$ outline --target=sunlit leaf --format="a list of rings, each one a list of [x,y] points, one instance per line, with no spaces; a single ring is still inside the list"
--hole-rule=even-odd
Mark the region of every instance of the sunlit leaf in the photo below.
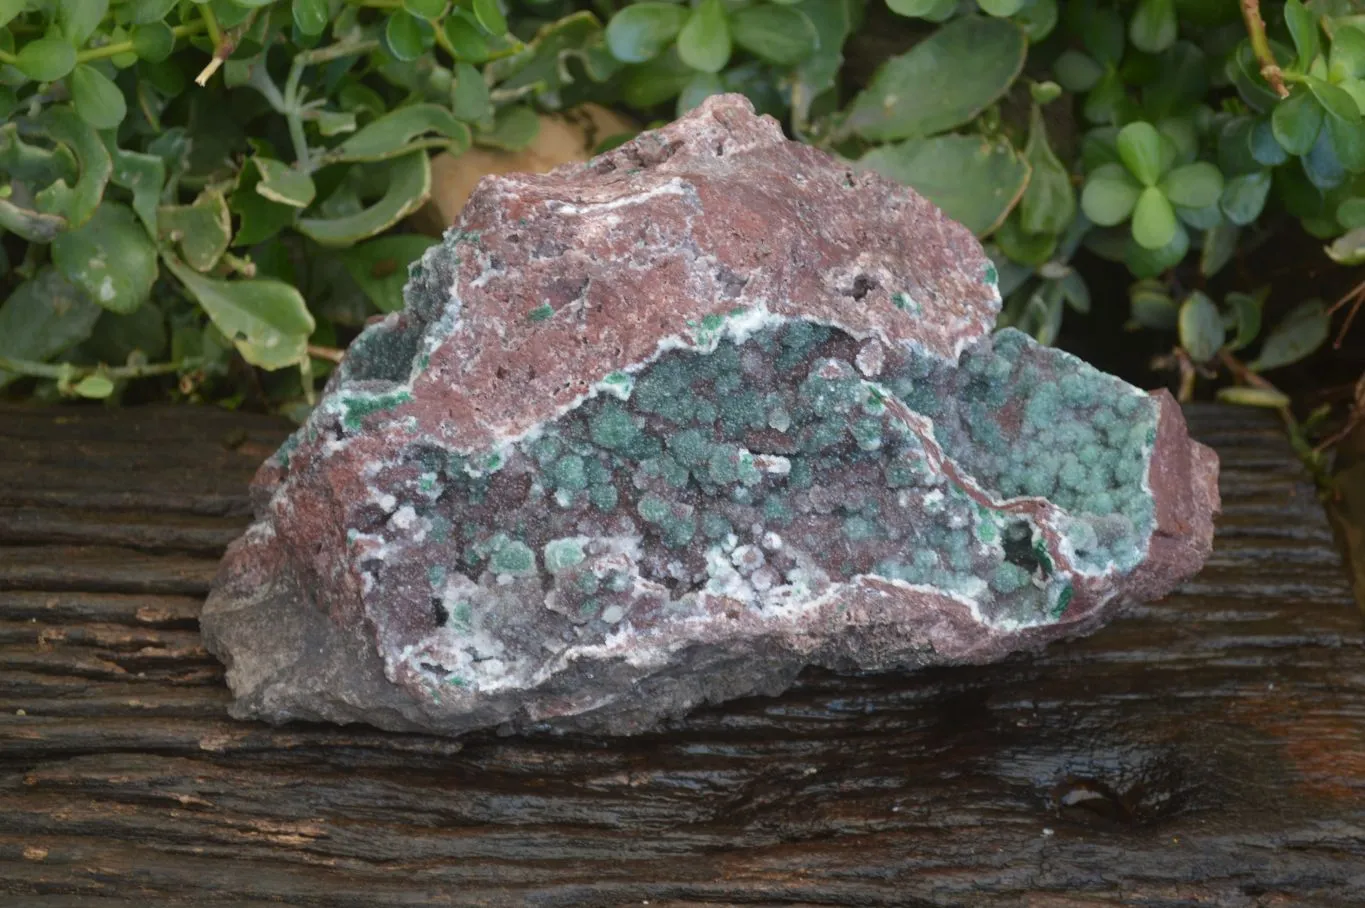
[[[872,141],[887,141],[932,135],[968,122],[1007,91],[1022,68],[1028,44],[1021,30],[1009,20],[969,16],[954,20],[906,52],[887,61],[876,72],[868,86],[853,100],[842,128]]]
[[[306,357],[308,338],[317,327],[300,293],[291,285],[271,279],[222,280],[206,277],[169,254],[163,254],[166,266],[210,317],[214,324],[234,345],[248,363],[270,370],[296,365]]]
[[[52,82],[64,78],[76,66],[76,52],[73,46],[63,38],[58,36],[50,35],[27,42],[18,52],[14,66],[29,78],[39,82]]]
[[[90,399],[103,399],[109,397],[113,392],[115,384],[105,375],[97,373],[85,376],[72,388],[77,395]]]
[[[1000,225],[1024,192],[1029,176],[1029,165],[1008,142],[991,140],[980,136],[949,135],[928,139],[919,139],[873,149],[858,162],[860,167],[876,171],[889,178],[910,186],[940,207],[950,217],[966,226],[979,236],[986,235]]]
[[[677,52],[683,62],[701,72],[716,73],[723,69],[731,55],[731,38],[725,10],[721,0],[702,0],[694,9],[677,37]],[[777,10],[782,7],[770,7]]]
[[[385,193],[378,201],[356,213],[329,218],[318,217],[300,218],[297,224],[299,231],[324,245],[335,246],[352,244],[385,231],[425,203],[431,192],[431,171],[429,158],[424,151],[417,151],[387,162],[388,184]]]
[[[432,134],[439,135],[450,152],[457,155],[467,149],[472,139],[468,126],[457,119],[446,107],[428,103],[419,103],[395,109],[372,121],[327,154],[327,160],[334,162],[373,162],[406,155],[411,152],[413,143]]]
[[[126,116],[126,104],[122,93],[108,77],[91,65],[81,64],[74,69],[69,78],[73,106],[82,119],[98,130],[115,129]]]
[[[161,206],[158,210],[158,232],[162,239],[178,246],[187,263],[198,271],[207,271],[217,264],[228,247],[231,239],[231,222],[229,209],[222,192],[216,189],[207,189],[190,205]]]
[[[605,35],[608,48],[619,60],[629,63],[644,63],[654,58],[676,39],[688,19],[688,8],[675,4],[648,1],[627,6],[613,16],[607,26]]]
[[[735,43],[760,59],[778,66],[791,66],[799,63],[816,51],[819,37],[812,21],[799,8],[768,5],[744,6],[731,14],[730,27]]]
[[[1225,340],[1225,331],[1221,316],[1215,304],[1203,292],[1195,291],[1181,305],[1178,318],[1180,344],[1196,363],[1206,362],[1215,356]]]
[[[1117,134],[1117,152],[1130,173],[1145,187],[1155,186],[1165,168],[1163,164],[1163,137],[1152,124],[1142,121],[1137,121],[1126,126]]]
[[[258,156],[254,160],[261,178],[254,188],[257,193],[274,202],[301,209],[311,204],[316,194],[316,188],[312,179],[307,173],[274,159]]]
[[[1087,179],[1081,197],[1081,206],[1088,219],[1101,226],[1114,226],[1124,222],[1131,216],[1143,189],[1120,163],[1100,165]]]

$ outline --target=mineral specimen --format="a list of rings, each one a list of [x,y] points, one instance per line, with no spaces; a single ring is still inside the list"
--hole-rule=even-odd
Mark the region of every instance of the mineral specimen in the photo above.
[[[990,333],[999,305],[994,269],[973,236],[914,193],[785,138],[740,97],[724,96],[593,161],[544,174],[485,179],[451,232],[413,268],[405,309],[369,327],[352,346],[308,422],[263,466],[253,486],[256,521],[228,552],[201,620],[208,647],[226,662],[237,717],[367,722],[387,729],[455,733],[486,726],[635,733],[701,703],[782,691],[807,664],[852,671],[985,662],[1096,628],[1124,602],[1161,596],[1203,565],[1218,504],[1215,455],[1188,438],[1180,410],[1165,393],[1149,395],[1013,331]]]

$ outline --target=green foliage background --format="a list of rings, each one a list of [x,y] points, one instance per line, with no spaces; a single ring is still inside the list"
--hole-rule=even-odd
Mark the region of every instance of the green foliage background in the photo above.
[[[916,188],[986,240],[1001,273],[1005,323],[1053,343],[1068,309],[1086,313],[1092,304],[1085,275],[1071,266],[1081,248],[1127,267],[1133,281],[1127,304],[1132,325],[1173,332],[1187,385],[1203,366],[1254,351],[1229,399],[1278,407],[1285,397],[1255,375],[1302,359],[1329,335],[1328,312],[1313,300],[1263,328],[1263,295],[1248,287],[1218,302],[1194,290],[1263,238],[1268,217],[1291,217],[1341,264],[1365,262],[1365,18],[1343,0],[1264,4],[1265,35],[1249,30],[1237,0],[714,0],[622,3],[600,0],[0,0],[0,383],[42,396],[112,397],[158,376],[168,394],[233,402],[252,392],[285,409],[304,407],[331,363],[316,353],[344,342],[370,315],[399,308],[406,266],[433,242],[404,225],[432,192],[431,154],[480,146],[517,150],[535,139],[539,112],[599,101],[657,123],[724,91],[742,92],[799,138]],[[866,75],[846,52],[873,14],[904,17],[914,37],[882,55]]]

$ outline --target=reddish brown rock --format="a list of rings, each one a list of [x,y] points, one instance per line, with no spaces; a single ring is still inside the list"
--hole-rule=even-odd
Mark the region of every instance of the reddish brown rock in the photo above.
[[[1217,502],[1215,456],[1189,440],[1178,408],[1012,331],[989,334],[999,303],[991,264],[969,233],[912,192],[791,141],[740,98],[726,95],[583,166],[483,181],[454,230],[413,271],[407,306],[358,338],[308,423],[262,469],[255,482],[257,521],[227,555],[202,620],[208,646],[228,663],[236,715],[279,721],[300,717],[453,733],[487,725],[634,732],[705,701],[782,690],[806,664],[871,670],[986,661],[1095,628],[1127,600],[1159,596],[1199,569],[1208,554]]]

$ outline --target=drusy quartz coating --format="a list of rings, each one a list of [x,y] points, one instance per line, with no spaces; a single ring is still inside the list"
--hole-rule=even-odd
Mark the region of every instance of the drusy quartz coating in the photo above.
[[[1178,407],[1012,331],[990,333],[999,305],[994,269],[974,237],[913,192],[786,139],[739,96],[720,96],[678,121],[579,166],[483,180],[454,229],[413,268],[405,309],[370,326],[352,346],[311,418],[262,468],[253,486],[256,521],[228,552],[201,620],[209,647],[226,662],[238,717],[316,719],[454,734],[483,726],[637,732],[701,703],[783,690],[805,665],[866,670],[984,662],[1097,628],[1123,602],[1160,596],[1199,569],[1208,554],[1217,502],[1215,455],[1189,439]]]

